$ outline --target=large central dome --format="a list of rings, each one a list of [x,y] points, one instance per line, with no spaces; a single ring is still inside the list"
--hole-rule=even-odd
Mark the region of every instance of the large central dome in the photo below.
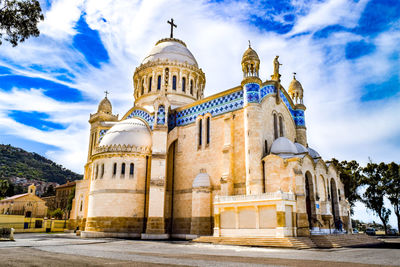
[[[198,67],[197,62],[192,53],[187,49],[186,45],[183,41],[173,38],[167,38],[159,41],[155,45],[148,56],[142,61],[142,65],[148,62],[154,62],[159,60],[162,61],[168,60],[170,62],[176,61],[182,63],[186,63]]]

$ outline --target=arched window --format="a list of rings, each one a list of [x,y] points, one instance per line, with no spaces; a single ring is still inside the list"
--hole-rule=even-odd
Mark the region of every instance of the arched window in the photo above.
[[[175,82],[177,82],[176,77],[174,74],[172,84],[172,89],[175,90],[176,90],[177,83]]]
[[[284,136],[283,129],[283,120],[282,116],[279,116],[279,129],[280,137],[283,137]]]
[[[104,175],[104,164],[102,164],[101,169],[101,174],[100,178],[102,179]]]
[[[98,164],[96,164],[96,166],[95,179],[99,178],[98,177]]]
[[[149,82],[148,91],[150,92],[152,88],[152,77],[149,78]]]
[[[266,156],[268,153],[268,142],[266,139],[264,142],[264,152]]]
[[[141,93],[143,96],[144,92],[144,78],[142,79],[141,88]]]
[[[199,124],[198,128],[199,126],[198,130],[199,128],[198,136],[199,140],[198,138],[198,145],[201,146],[202,144],[202,119],[199,120]]]
[[[122,163],[121,168],[121,174],[122,176],[125,175],[125,163]]]
[[[274,112],[273,116],[274,130],[274,139],[277,139],[278,137],[278,127],[277,116]]]
[[[158,75],[157,82],[157,90],[160,90],[161,88],[161,75]]]
[[[193,95],[193,80],[190,80],[190,94]]]
[[[130,168],[129,173],[130,177],[133,177],[134,175],[134,164],[132,163],[130,163]]]
[[[115,176],[117,171],[117,163],[114,163],[113,166],[113,176]]]
[[[186,90],[186,78],[184,77],[182,77],[182,91],[185,92]]]
[[[206,144],[208,145],[210,142],[210,117],[207,117],[206,122]]]

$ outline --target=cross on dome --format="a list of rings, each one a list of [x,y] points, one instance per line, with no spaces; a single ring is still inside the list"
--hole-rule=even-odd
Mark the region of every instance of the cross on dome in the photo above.
[[[170,21],[167,21],[167,23],[171,25],[170,39],[171,38],[173,38],[173,29],[174,27],[177,28],[177,26],[178,25],[174,24],[174,20],[172,17]]]
[[[105,93],[105,97],[106,99],[109,93],[107,90],[103,92]]]

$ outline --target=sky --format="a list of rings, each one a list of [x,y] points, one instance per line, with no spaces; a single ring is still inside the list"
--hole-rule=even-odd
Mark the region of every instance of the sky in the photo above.
[[[400,162],[400,2],[396,0],[302,0],[238,1],[164,0],[68,0],[40,1],[45,19],[39,26],[41,33],[39,38],[31,38],[15,47],[4,42],[0,47],[0,143],[9,144],[39,153],[76,172],[82,173],[87,155],[89,135],[89,114],[96,112],[98,103],[104,96],[104,91],[109,91],[114,113],[124,115],[134,103],[132,80],[134,71],[158,40],[169,36],[168,19],[174,18],[177,27],[173,35],[186,43],[206,75],[205,96],[211,95],[239,85],[242,78],[240,61],[250,39],[261,60],[260,77],[264,82],[273,72],[273,58],[279,54],[282,85],[287,89],[295,71],[304,89],[308,143],[321,154],[324,159],[356,160],[365,165],[370,160],[377,162]],[[356,207],[356,218],[380,221],[358,203]],[[393,214],[390,223],[396,225]]]

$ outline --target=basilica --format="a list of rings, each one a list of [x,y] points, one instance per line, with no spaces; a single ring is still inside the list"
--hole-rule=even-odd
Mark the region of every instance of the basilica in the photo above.
[[[260,58],[250,44],[243,54],[240,67],[243,73],[242,84],[208,97],[204,97],[206,76],[184,42],[173,37],[172,32],[170,37],[158,41],[134,72],[133,79],[134,106],[121,117],[113,114],[112,105],[107,96],[100,102],[97,112],[89,116],[90,130],[87,162],[83,180],[77,181],[70,222],[71,229],[80,229],[82,237],[120,237],[150,239],[164,239],[173,238],[192,239],[199,236],[232,237],[282,237],[318,235],[349,231],[351,226],[349,205],[344,195],[344,188],[336,168],[323,160],[316,150],[308,146],[302,85],[294,76],[287,90],[281,84],[279,71],[280,65],[278,56],[273,60],[274,72],[268,80],[262,80],[259,74]]]

